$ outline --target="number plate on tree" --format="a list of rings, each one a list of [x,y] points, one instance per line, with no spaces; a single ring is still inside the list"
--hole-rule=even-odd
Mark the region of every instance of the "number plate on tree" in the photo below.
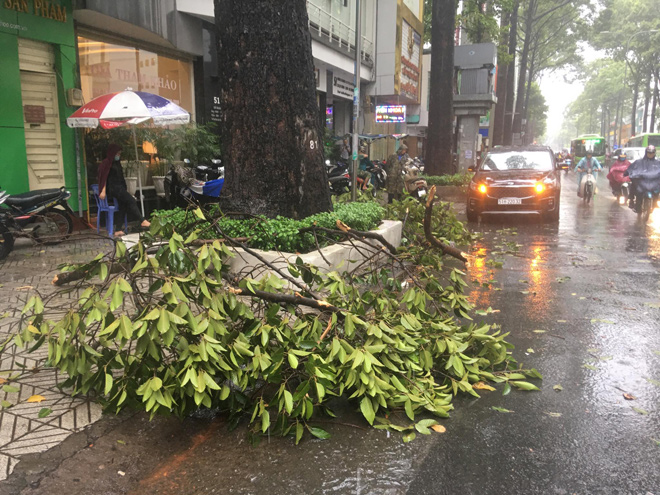
[[[502,199],[498,199],[498,204],[501,205],[521,205],[522,203],[522,199],[520,198],[500,198]]]

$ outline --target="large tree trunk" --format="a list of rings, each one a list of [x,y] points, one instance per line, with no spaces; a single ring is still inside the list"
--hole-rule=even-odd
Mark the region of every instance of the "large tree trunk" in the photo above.
[[[534,21],[534,17],[536,13],[536,0],[530,0],[530,1],[525,13],[525,25],[523,47],[519,69],[515,109],[513,118],[512,135],[520,138],[522,131],[522,124],[524,103],[525,85],[527,77],[529,52],[532,39],[532,30]]]
[[[503,144],[508,145],[512,145],[512,132],[513,112],[515,100],[515,78],[517,42],[518,14],[520,4],[520,0],[514,0],[509,41],[509,49],[510,61],[507,70],[507,84]]]
[[[508,64],[503,63],[499,63],[497,71],[497,82],[496,95],[498,100],[495,108],[493,121],[494,121],[493,127],[492,146],[503,145],[506,98]],[[510,31],[511,12],[504,12],[500,25],[503,30],[508,26]],[[508,40],[505,40],[500,46],[500,51],[508,50]]]
[[[639,77],[636,77],[634,81],[633,99],[631,111],[631,119],[630,136],[628,137],[633,137],[636,133],[636,117],[639,92]]]
[[[659,87],[658,76],[659,74],[657,70],[654,73],[654,86],[652,102],[650,127],[649,132],[653,133],[655,131],[656,109],[658,104],[659,96]]]
[[[644,84],[644,107],[642,127],[642,132],[647,133],[647,128],[649,113],[649,108],[651,97],[651,89],[652,71],[650,71],[647,79]]]
[[[253,0],[249,1],[215,0],[215,9],[219,58],[219,79],[222,119],[220,133],[226,177],[223,193],[224,201],[233,208],[247,213],[300,218],[319,212],[333,210],[324,166],[323,143],[316,99],[313,61],[305,0]]]
[[[425,163],[426,168],[425,172],[430,175],[454,174],[453,161],[453,121],[454,41],[456,10],[456,0],[434,0],[432,8],[431,72],[430,83],[430,102],[428,132],[427,141],[428,145]]]

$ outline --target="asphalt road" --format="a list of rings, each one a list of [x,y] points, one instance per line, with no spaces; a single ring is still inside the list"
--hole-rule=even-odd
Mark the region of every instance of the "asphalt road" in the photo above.
[[[471,226],[485,235],[474,248],[475,259],[469,270],[469,279],[475,281],[471,298],[479,308],[496,310],[482,319],[502,326],[516,346],[515,356],[524,366],[537,368],[544,376],[539,392],[483,392],[481,399],[459,398],[451,418],[443,422],[448,432],[419,438],[408,445],[384,432],[353,427],[365,424],[352,410],[341,414],[343,424],[326,425],[334,437],[328,441],[308,440],[295,448],[289,439],[266,439],[256,448],[248,446],[243,430],[228,432],[222,418],[159,419],[149,422],[140,414],[107,417],[48,452],[22,459],[8,480],[0,484],[0,493],[41,494],[282,494],[660,494],[660,210],[645,225],[626,207],[618,206],[605,188],[588,207],[577,201],[573,174],[564,183],[560,224],[552,225],[528,221],[499,219]]]

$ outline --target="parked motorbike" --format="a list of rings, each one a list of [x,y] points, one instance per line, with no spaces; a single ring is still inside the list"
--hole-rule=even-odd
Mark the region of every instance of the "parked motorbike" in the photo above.
[[[217,159],[212,159],[210,165],[205,165],[201,164],[194,167],[195,175],[196,179],[204,182],[212,180],[216,180],[224,177],[224,166],[221,165],[221,160]]]
[[[422,198],[427,195],[428,186],[426,180],[418,175],[418,169],[413,166],[406,165],[403,170],[405,187],[408,193],[417,198]]]
[[[326,169],[330,190],[332,194],[343,194],[349,192],[351,189],[351,178],[348,169],[348,165],[345,163],[340,161],[335,164],[331,164],[330,160],[326,160]]]
[[[6,257],[13,247],[13,242],[16,237],[28,237],[36,242],[50,245],[65,241],[73,231],[73,219],[74,214],[67,202],[72,194],[63,187],[59,189],[48,189],[32,191],[16,195],[9,195],[4,192],[0,192],[0,235],[2,239],[2,246],[0,246],[0,259]]]

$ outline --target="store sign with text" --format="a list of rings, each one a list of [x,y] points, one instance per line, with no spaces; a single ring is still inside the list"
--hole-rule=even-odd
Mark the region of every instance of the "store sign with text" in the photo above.
[[[402,39],[400,77],[400,94],[415,101],[419,101],[420,89],[421,62],[422,48],[422,38],[420,34],[415,31],[409,23],[404,20],[402,22]]]
[[[3,8],[7,10],[12,10],[19,13],[31,14],[40,17],[49,19],[63,23],[67,21],[67,14],[66,7],[61,5],[57,2],[45,0],[3,0],[2,3]]]
[[[346,99],[353,100],[354,92],[354,85],[352,81],[349,81],[336,76],[333,76],[333,95]]]
[[[406,122],[406,105],[388,105],[386,106],[376,106],[376,123],[402,123]]]

